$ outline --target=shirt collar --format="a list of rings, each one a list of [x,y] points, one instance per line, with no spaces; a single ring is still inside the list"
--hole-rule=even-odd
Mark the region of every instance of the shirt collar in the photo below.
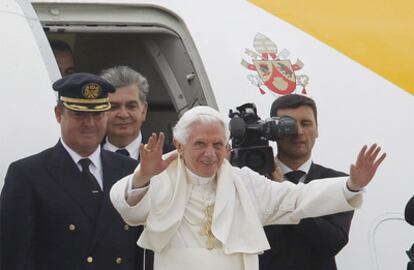
[[[309,159],[302,164],[297,170],[299,170],[305,172],[305,174],[308,174],[311,166],[312,165],[312,161],[310,157]],[[277,162],[278,161],[280,165],[280,169],[281,169],[283,175],[289,172],[294,171],[285,164],[277,158]]]
[[[78,164],[79,160],[84,158],[88,158],[90,159],[92,164],[97,168],[101,168],[101,163],[100,154],[101,148],[99,144],[96,149],[92,154],[87,157],[83,157],[73,150],[64,142],[62,138],[60,140],[63,146],[67,151],[74,162],[79,166]]]
[[[138,159],[139,153],[139,148],[142,142],[142,136],[141,131],[138,136],[129,144],[125,147],[124,148],[120,148],[116,146],[109,142],[108,137],[106,137],[104,147],[104,149],[114,152],[119,149],[125,149],[129,151],[130,157],[137,159]]]
[[[192,184],[197,185],[207,186],[212,185],[213,180],[212,182],[211,180],[216,176],[206,177],[199,176],[194,173],[189,169],[185,166],[186,171],[189,179]]]

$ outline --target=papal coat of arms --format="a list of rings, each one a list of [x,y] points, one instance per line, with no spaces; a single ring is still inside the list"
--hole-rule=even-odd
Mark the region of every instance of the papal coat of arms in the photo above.
[[[242,60],[241,64],[250,70],[256,71],[258,74],[251,74],[247,77],[252,84],[256,85],[259,89],[261,94],[264,94],[269,91],[274,94],[280,95],[284,95],[299,91],[303,94],[306,94],[306,86],[309,80],[308,76],[295,74],[297,71],[301,70],[304,65],[298,58],[294,65],[288,58],[290,54],[286,49],[282,50],[279,54],[276,44],[263,34],[259,33],[255,36],[253,46],[257,52],[248,49],[244,52],[251,57],[252,64],[243,59]],[[268,91],[264,90],[267,88]]]

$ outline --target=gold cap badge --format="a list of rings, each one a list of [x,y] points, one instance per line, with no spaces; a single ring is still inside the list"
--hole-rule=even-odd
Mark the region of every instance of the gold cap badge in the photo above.
[[[90,99],[95,99],[99,97],[102,91],[102,89],[100,85],[96,83],[89,83],[82,87],[82,94],[85,98]]]

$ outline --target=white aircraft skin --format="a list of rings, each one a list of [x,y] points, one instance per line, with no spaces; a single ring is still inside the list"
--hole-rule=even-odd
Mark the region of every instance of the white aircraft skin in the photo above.
[[[305,75],[310,78],[305,91],[316,100],[318,109],[319,135],[313,153],[313,161],[346,172],[363,144],[379,143],[388,156],[378,171],[374,181],[367,187],[363,205],[354,215],[348,244],[337,256],[338,269],[373,270],[405,269],[408,259],[405,253],[414,241],[414,230],[402,219],[405,204],[414,193],[414,172],[411,168],[414,163],[412,151],[414,147],[414,100],[411,94],[299,29],[246,1],[169,1],[165,0],[127,1],[87,1],[95,5],[109,4],[130,5],[132,10],[144,6],[151,6],[166,11],[179,18],[185,25],[197,50],[207,77],[203,84],[214,92],[214,100],[208,100],[209,104],[225,113],[246,102],[254,102],[262,119],[268,117],[271,103],[278,95],[264,87],[264,94],[247,78],[258,73],[241,65],[242,59],[251,63],[253,58],[245,53],[246,49],[257,53],[253,43],[257,34],[263,34],[276,45],[279,53],[286,49],[291,53],[287,58],[293,63],[299,58],[304,64],[303,68],[296,72],[296,76]],[[4,0],[0,3],[0,62],[2,94],[1,113],[2,130],[1,135],[0,188],[8,166],[12,161],[38,152],[55,144],[59,137],[59,127],[54,118],[53,109],[55,97],[51,87],[52,82],[60,77],[53,55],[34,11],[22,1]],[[77,8],[85,1],[57,1],[37,0],[32,2],[34,6],[53,3],[58,10],[61,3],[73,4],[78,3]],[[303,87],[298,87],[295,92],[300,93]],[[117,20],[109,15],[108,20]]]

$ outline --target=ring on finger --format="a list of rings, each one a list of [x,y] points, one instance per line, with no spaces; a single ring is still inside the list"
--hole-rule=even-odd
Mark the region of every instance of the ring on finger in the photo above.
[[[144,150],[147,152],[152,152],[152,149],[147,145],[149,144],[145,144],[144,146]]]

